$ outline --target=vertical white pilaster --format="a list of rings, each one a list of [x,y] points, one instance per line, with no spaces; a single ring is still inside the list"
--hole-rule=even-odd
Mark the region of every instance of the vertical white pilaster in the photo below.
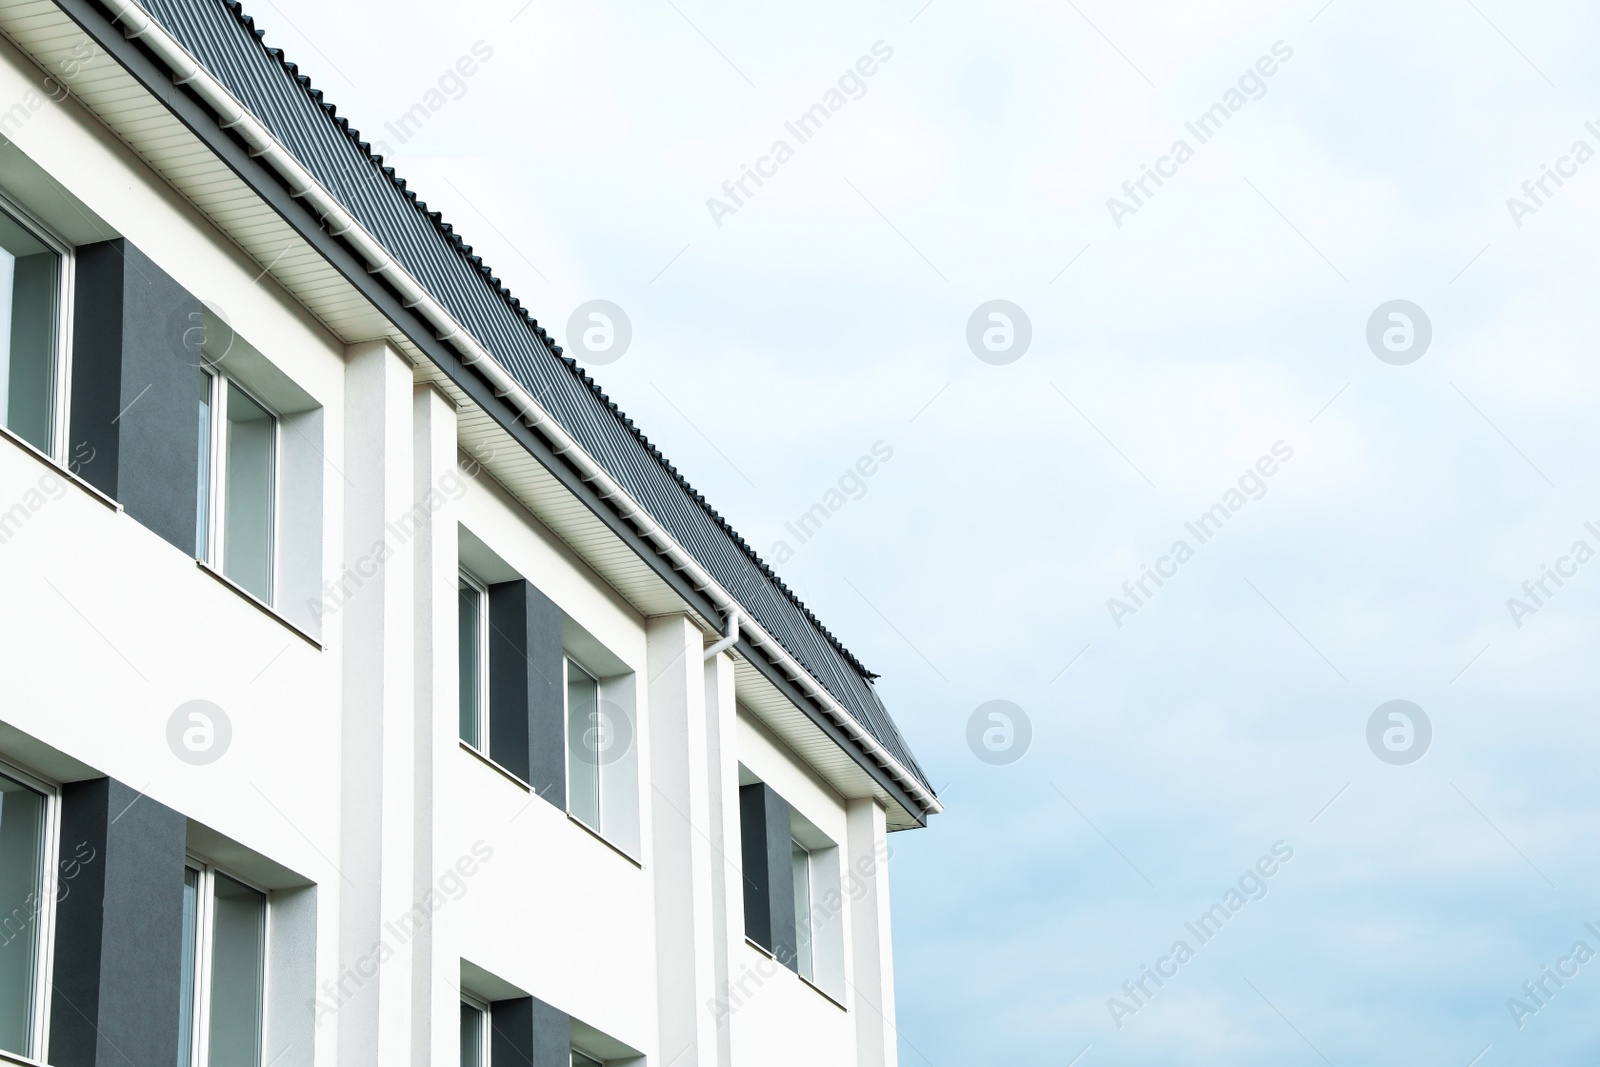
[[[897,1067],[897,1056],[886,819],[884,810],[873,797],[847,801],[848,843],[844,881],[851,902],[849,908],[853,978],[848,1002],[856,1025],[857,1067]]]
[[[717,1039],[709,1004],[715,994],[710,883],[712,871],[708,777],[705,684],[700,630],[685,616],[651,618],[648,624],[649,712],[651,719],[651,764],[658,1021],[662,1062],[703,1065],[713,1063]]]
[[[715,999],[726,1000],[734,953],[743,949],[743,899],[737,759],[735,753],[737,718],[733,659],[724,651],[704,664],[709,830],[712,867],[710,873],[712,988]],[[716,1042],[715,1067],[732,1067],[731,1016],[712,1011]],[[701,1012],[710,1010],[702,1003]]]
[[[342,988],[355,990],[339,1008],[339,1062],[346,1067],[376,1067],[410,1061],[412,945],[393,936],[385,920],[409,910],[413,869],[412,823],[414,810],[413,623],[411,546],[391,524],[412,509],[412,373],[405,359],[383,343],[352,347],[345,368],[344,561],[336,582],[344,648],[341,813],[340,979]]]
[[[413,398],[414,465],[413,499],[420,503],[413,557],[415,592],[415,762],[414,865],[411,888],[412,900],[424,901],[441,873],[455,858],[448,853],[449,822],[443,816],[451,807],[445,761],[456,755],[458,730],[458,502],[464,494],[466,474],[458,467],[457,424],[454,404],[433,385],[416,386]],[[422,923],[415,934],[411,993],[413,1018],[412,1065],[418,1067],[452,1062],[459,1055],[458,1018],[459,951],[451,934],[454,924]]]

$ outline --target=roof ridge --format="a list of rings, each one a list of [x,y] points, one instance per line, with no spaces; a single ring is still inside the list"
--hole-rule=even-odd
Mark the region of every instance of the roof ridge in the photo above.
[[[620,423],[635,436],[650,454],[720,527],[768,580],[791,602],[828,642],[869,684],[880,676],[870,670],[835,636],[718,511],[704,497],[603,390],[595,379],[573,358],[563,354],[563,350],[488,265],[439,213],[431,210],[384,159],[360,135],[348,118],[338,115],[337,108],[286,55],[283,50],[265,43],[265,30],[257,27],[255,17],[244,11],[242,0],[222,0],[224,5],[259,44],[290,75],[375,167],[427,218],[454,249],[466,259],[533,332],[540,341],[613,413]]]

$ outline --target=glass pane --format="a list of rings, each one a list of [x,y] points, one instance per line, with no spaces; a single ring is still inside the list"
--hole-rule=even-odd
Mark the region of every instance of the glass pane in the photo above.
[[[460,1034],[461,1050],[460,1063],[461,1067],[484,1067],[485,1062],[483,1034],[484,1013],[472,1005],[462,1002],[461,1007],[461,1030]]]
[[[274,418],[241,391],[231,387],[227,390],[227,412],[226,473],[223,559],[225,575],[265,602],[271,603],[272,521]]]
[[[604,1067],[599,1061],[595,1060],[573,1049],[571,1055],[571,1063],[572,1067]]]
[[[209,560],[210,496],[212,423],[211,402],[214,379],[208,374],[201,373],[200,379],[198,444],[199,450],[197,501],[196,558]]]
[[[215,878],[208,1049],[208,1067],[260,1067],[266,897],[257,891],[219,874]]]
[[[796,947],[798,972],[808,979],[814,979],[812,954],[811,903],[809,868],[809,852],[797,842],[792,841],[792,863],[796,919]]]
[[[482,651],[482,593],[474,586],[464,580],[459,582],[459,726],[461,739],[480,751],[486,750],[481,728],[482,687],[485,680],[481,677]]]
[[[0,917],[0,1001],[0,1050],[26,1055],[31,1053],[31,1036],[41,938],[40,925],[45,797],[8,778],[0,777]]]
[[[179,1043],[176,1067],[191,1067],[193,1062],[196,956],[200,873],[192,868],[186,868],[184,874],[182,952],[180,975],[180,996]]]
[[[603,729],[599,714],[597,681],[574,663],[567,661],[567,708],[569,807],[571,814],[593,828],[600,829],[600,810],[599,747]]]
[[[60,257],[8,216],[0,212],[0,423],[43,451],[50,451],[55,370],[56,332]]]

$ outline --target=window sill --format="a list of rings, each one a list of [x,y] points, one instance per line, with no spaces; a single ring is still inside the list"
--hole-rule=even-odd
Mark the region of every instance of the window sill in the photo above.
[[[70,469],[5,427],[0,425],[0,438],[10,442],[55,472],[102,504],[116,512],[124,511],[122,505],[113,498]],[[0,1052],[0,1056],[9,1055]]]
[[[848,1013],[849,1009],[842,1003],[811,980],[802,975],[796,975],[801,982],[840,1010]]]
[[[323,643],[296,624],[289,620],[272,607],[203,560],[196,559],[196,563],[199,569],[249,603],[261,612],[271,618],[319,651],[326,651]]]
[[[849,1008],[814,982],[785,965],[780,964],[784,970],[790,971],[799,981],[842,1011],[849,1012]],[[775,955],[763,946],[746,936],[745,943],[751,948],[768,959],[777,962]]]
[[[639,869],[643,870],[643,864],[638,860],[607,839],[603,835],[569,812],[567,816],[568,820],[632,865]]]
[[[47,1067],[43,1062],[25,1057],[17,1054],[0,1051],[0,1065],[15,1065],[15,1067]]]
[[[512,772],[475,748],[464,740],[458,740],[459,747],[475,759],[505,778],[522,791],[531,793],[532,789],[530,784],[524,781]]]

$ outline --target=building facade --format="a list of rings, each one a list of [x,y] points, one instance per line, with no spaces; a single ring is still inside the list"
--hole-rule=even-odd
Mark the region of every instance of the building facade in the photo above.
[[[887,863],[891,832],[923,826],[940,805],[859,662],[814,618],[453,233],[227,0],[0,0],[0,650],[9,684],[0,715],[0,1064],[203,1067],[842,1064],[896,1063]]]

